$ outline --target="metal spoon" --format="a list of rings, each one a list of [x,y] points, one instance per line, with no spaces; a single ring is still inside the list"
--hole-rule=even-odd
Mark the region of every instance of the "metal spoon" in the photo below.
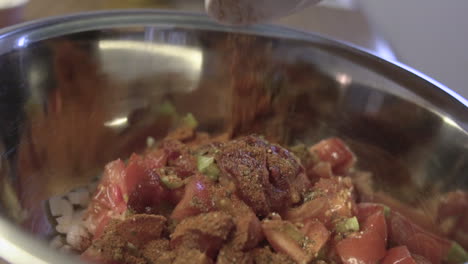
[[[307,6],[320,2],[320,0],[205,0],[205,7],[209,15],[211,16],[220,22],[225,24],[236,25],[247,25],[267,21],[287,15]]]

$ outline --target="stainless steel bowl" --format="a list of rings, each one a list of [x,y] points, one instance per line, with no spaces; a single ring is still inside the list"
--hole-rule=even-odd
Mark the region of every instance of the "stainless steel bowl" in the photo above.
[[[407,203],[417,206],[418,202],[439,193],[468,187],[468,102],[444,86],[407,67],[386,61],[360,49],[315,35],[272,26],[257,26],[246,28],[231,28],[217,25],[206,17],[188,14],[138,10],[133,11],[92,13],[38,21],[0,31],[0,177],[1,183],[0,256],[13,263],[73,263],[70,259],[50,250],[42,243],[50,231],[43,208],[43,201],[49,197],[86,183],[95,176],[106,162],[118,157],[125,157],[143,147],[147,136],[163,137],[171,125],[157,117],[158,106],[170,100],[180,112],[192,112],[199,120],[201,129],[214,133],[228,130],[235,134],[262,133],[282,143],[311,142],[330,135],[344,137],[360,157],[360,167],[373,171],[380,189]]]

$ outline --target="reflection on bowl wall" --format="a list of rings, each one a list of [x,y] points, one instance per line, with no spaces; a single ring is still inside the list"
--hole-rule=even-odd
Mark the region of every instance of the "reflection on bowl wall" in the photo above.
[[[169,102],[180,113],[192,113],[200,123],[200,129],[214,134],[229,133],[234,136],[250,133],[264,134],[268,139],[282,144],[311,143],[328,136],[343,137],[358,154],[360,167],[371,171],[377,179],[377,188],[415,206],[438,193],[468,186],[468,135],[466,131],[468,120],[466,105],[448,94],[449,90],[414,73],[344,44],[313,35],[275,27],[228,28],[214,24],[208,18],[184,14],[143,11],[129,11],[81,15],[23,25],[0,33],[0,154],[1,205],[0,234],[0,243],[18,251],[24,259],[63,264],[61,256],[43,249],[35,240],[20,232],[19,225],[45,239],[51,231],[42,203],[47,198],[87,183],[97,175],[105,163],[115,158],[125,158],[144,147],[147,137],[162,138],[175,125],[161,114]]]

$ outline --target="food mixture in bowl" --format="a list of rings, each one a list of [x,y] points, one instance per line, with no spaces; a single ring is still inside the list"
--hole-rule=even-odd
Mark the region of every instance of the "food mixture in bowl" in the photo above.
[[[226,135],[213,136],[196,130],[196,120],[189,114],[181,126],[161,141],[148,140],[148,147],[142,154],[134,154],[126,161],[118,159],[107,164],[99,181],[86,188],[77,189],[62,197],[55,197],[49,200],[50,211],[58,234],[50,243],[53,247],[81,254],[82,259],[95,263],[157,264],[162,263],[357,263],[462,263],[468,260],[466,251],[468,228],[468,196],[463,192],[451,192],[436,205],[437,209],[432,219],[418,215],[409,208],[393,199],[372,193],[372,179],[370,174],[356,168],[356,157],[344,141],[338,138],[325,139],[311,146],[299,145],[288,148],[269,142],[261,136],[251,135],[231,139]]]

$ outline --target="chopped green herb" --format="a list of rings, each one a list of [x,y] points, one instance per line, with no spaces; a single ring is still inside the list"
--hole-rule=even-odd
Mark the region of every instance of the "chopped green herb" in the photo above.
[[[137,248],[135,245],[129,242],[127,242],[127,247],[132,250],[136,250]]]
[[[335,225],[335,229],[338,233],[342,233],[359,231],[359,223],[357,218],[356,217],[353,217],[342,220]]]
[[[170,102],[166,101],[159,106],[158,111],[159,113],[167,115],[171,115],[176,114],[176,110],[174,106]]]
[[[176,189],[181,187],[184,185],[184,181],[178,177],[174,175],[170,175],[161,177],[161,178],[162,183],[168,188],[171,189]]]
[[[146,142],[147,148],[152,148],[150,147],[154,146],[155,142],[156,142],[154,138],[152,137],[147,137]]]
[[[182,119],[182,124],[183,124],[191,128],[196,128],[198,126],[198,122],[195,118],[191,113],[189,113],[184,117]]]
[[[389,217],[391,212],[391,211],[390,207],[389,207],[385,205],[383,205],[384,209],[384,215],[385,217]]]
[[[220,171],[218,167],[215,163],[212,163],[207,169],[206,167],[205,174],[209,179],[214,181],[218,180],[219,175]]]
[[[465,249],[458,244],[459,243],[453,242],[452,241],[452,245],[447,255],[445,260],[449,263],[464,263],[468,261],[468,253],[464,250]]]
[[[214,157],[200,156],[198,156],[197,159],[197,167],[200,172],[204,172],[210,165],[214,163]]]
[[[215,181],[218,179],[220,171],[216,164],[214,162],[214,157],[201,156],[197,156],[197,167],[200,172],[204,174],[211,180]]]
[[[304,202],[307,202],[315,199],[324,195],[323,191],[321,190],[317,190],[315,191],[309,192],[304,195]]]

